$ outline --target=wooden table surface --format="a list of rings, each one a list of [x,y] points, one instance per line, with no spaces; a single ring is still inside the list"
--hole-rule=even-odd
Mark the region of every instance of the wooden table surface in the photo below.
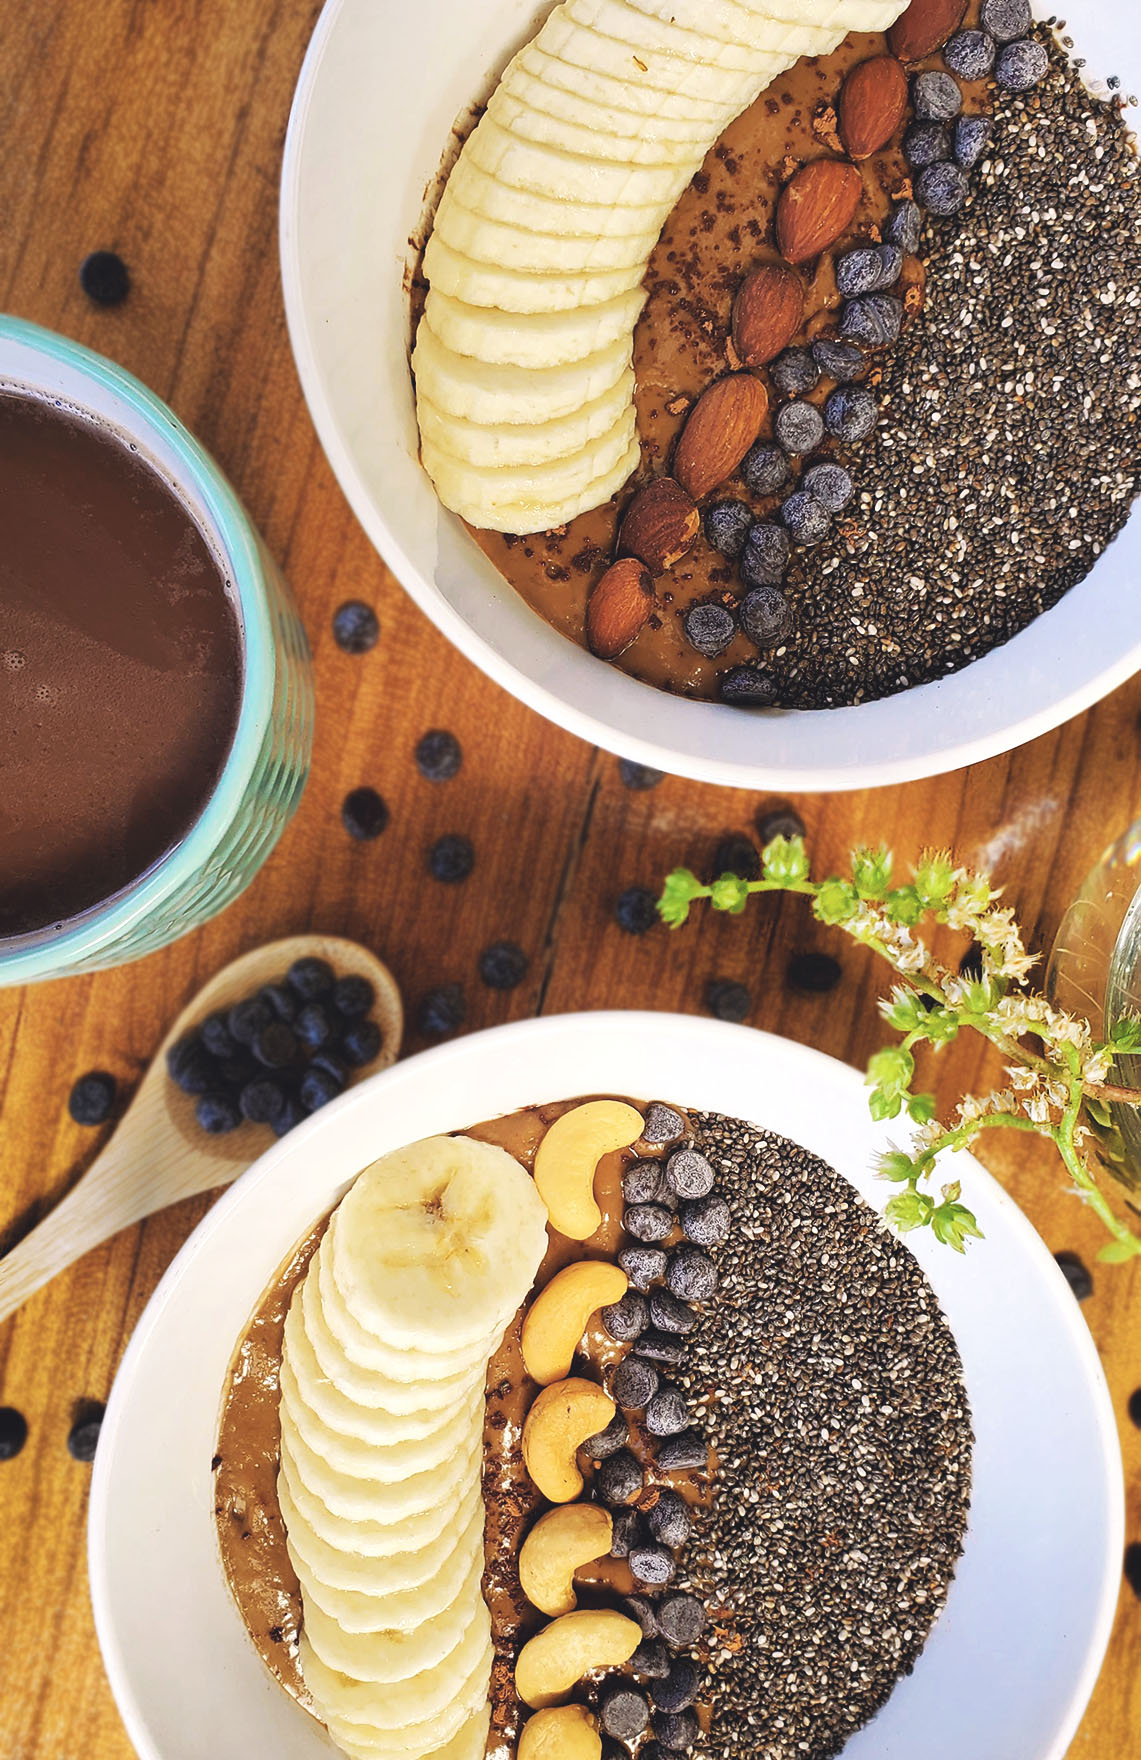
[[[318,731],[312,777],[298,814],[259,878],[222,917],[176,946],[120,971],[0,994],[0,1248],[10,1244],[68,1188],[104,1138],[69,1121],[66,1094],[81,1071],[106,1067],[132,1088],[174,1013],[222,962],[268,938],[311,928],[358,937],[390,962],[410,1005],[409,1052],[424,1046],[415,1024],[417,999],[439,982],[464,986],[467,1031],[536,1013],[611,1006],[701,1011],[710,977],[743,979],[752,993],[751,1021],[860,1064],[882,1038],[873,1007],[884,974],[792,900],[770,901],[743,920],[703,918],[683,934],[627,935],[613,919],[615,894],[632,883],[653,886],[679,860],[701,869],[726,831],[750,831],[760,798],[671,779],[640,794],[623,787],[615,759],[547,725],[490,684],[428,625],[370,549],[329,472],[303,403],[286,336],[276,254],[277,179],[291,92],[318,7],[315,0],[0,1],[0,293],[4,307],[107,352],[167,399],[230,473],[296,590],[317,657]],[[169,1259],[207,1207],[205,1198],[177,1207],[94,1252],[0,1328],[0,1401],[24,1412],[31,1434],[20,1456],[0,1466],[0,1756],[14,1760],[123,1760],[132,1753],[103,1676],[87,1596],[83,1540],[89,1470],[69,1456],[65,1438],[82,1401],[104,1400],[129,1333]],[[1103,846],[1140,807],[1141,679],[1084,716],[1009,757],[905,788],[797,800],[819,868],[841,862],[854,842],[887,840],[903,859],[936,842],[996,873],[1035,945],[1047,947],[1066,903]],[[1129,1490],[1128,1536],[1141,1540],[1141,1431],[1129,1423],[1125,1402],[1141,1381],[1141,1267],[1097,1270],[1085,1313],[1102,1354],[1120,1424]],[[1141,1753],[1141,1603],[1124,1584],[1111,1650],[1072,1753],[1086,1760],[1126,1760]],[[1051,1246],[1093,1261],[1100,1237],[1039,1145],[1016,1139],[1015,1150],[987,1157]],[[93,308],[76,280],[82,257],[106,246],[128,262],[133,290],[119,309]],[[376,605],[383,635],[370,655],[346,657],[331,638],[332,611],[350,597]],[[431,727],[452,729],[464,746],[461,773],[443,786],[422,779],[412,759],[416,738]],[[475,967],[480,949],[509,936],[531,956],[526,982],[507,995],[482,986]],[[392,813],[379,840],[354,844],[340,824],[343,795],[362,783],[378,789]],[[426,850],[445,831],[469,835],[477,860],[466,884],[442,886],[426,874]],[[798,993],[785,982],[788,956],[805,948],[834,951],[844,975],[829,995]],[[941,1096],[990,1080],[984,1057],[964,1036],[937,1069]]]

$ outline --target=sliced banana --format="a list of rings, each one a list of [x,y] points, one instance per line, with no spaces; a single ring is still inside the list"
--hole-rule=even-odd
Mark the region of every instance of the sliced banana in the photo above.
[[[417,384],[438,408],[466,420],[521,423],[550,421],[572,413],[611,387],[630,368],[632,338],[621,338],[580,361],[539,370],[479,362],[445,349],[428,326],[421,320],[412,362]],[[338,1281],[348,1298],[348,1289],[338,1269]]]
[[[569,233],[563,235],[548,233],[474,214],[456,199],[440,209],[439,232],[432,235],[480,265],[498,265],[503,269],[542,277],[546,282],[555,274],[582,276],[598,271],[603,274],[624,273],[633,260],[637,272],[632,285],[640,284],[654,233],[637,234],[630,238],[601,235],[593,238]],[[537,310],[552,310],[558,307],[539,304]],[[469,294],[462,295],[475,303],[481,303]]]
[[[455,1410],[445,1409],[442,1423],[425,1435],[380,1445],[358,1436],[350,1436],[325,1424],[309,1402],[302,1396],[289,1363],[283,1358],[281,1369],[282,1404],[307,1446],[340,1472],[353,1477],[394,1481],[432,1468],[453,1454],[477,1422],[482,1422],[484,1407],[483,1390],[478,1388]]]
[[[304,1444],[286,1410],[281,1411],[281,1459],[289,1466],[291,1487],[296,1491],[299,1484],[314,1496],[331,1516],[366,1528],[395,1524],[445,1503],[455,1508],[468,1485],[479,1476],[482,1461],[483,1427],[474,1428],[456,1453],[437,1466],[397,1482],[367,1481],[342,1475]]]
[[[305,1332],[322,1371],[348,1399],[366,1408],[380,1408],[400,1414],[420,1411],[436,1400],[440,1408],[452,1406],[469,1398],[474,1388],[483,1386],[487,1370],[477,1365],[463,1373],[438,1379],[406,1382],[386,1378],[351,1361],[329,1329],[319,1298],[317,1278],[307,1277],[300,1287],[300,1313]]]
[[[503,511],[533,503],[536,515],[541,516],[545,507],[578,496],[591,494],[598,483],[609,478],[637,442],[635,411],[628,406],[610,433],[567,458],[536,466],[509,467],[480,471],[458,463],[433,449],[426,440],[421,453],[443,503],[477,526],[493,525]]]
[[[498,1341],[498,1336],[486,1336],[455,1350],[404,1349],[391,1345],[362,1326],[347,1304],[337,1284],[333,1267],[337,1253],[336,1220],[334,1216],[314,1262],[323,1317],[330,1333],[351,1363],[389,1381],[421,1383],[486,1371],[486,1364]]]
[[[535,40],[545,51],[585,71],[593,70],[635,86],[704,100],[717,109],[720,118],[713,139],[726,122],[748,105],[776,71],[736,69],[710,65],[614,38],[579,22],[561,5],[550,16]]]
[[[562,200],[637,209],[671,207],[686,186],[699,159],[687,157],[681,164],[627,165],[565,153],[516,136],[498,124],[490,114],[485,114],[464,147],[467,160],[511,187]]]
[[[587,98],[580,92],[567,90],[549,78],[538,76],[519,55],[507,67],[490,104],[513,102],[550,119],[603,136],[627,141],[632,149],[662,141],[688,146],[699,152],[708,143],[711,124],[709,117],[674,116],[668,112],[640,113],[623,100],[629,95],[624,84],[609,99]],[[542,64],[549,68],[549,58]]]
[[[599,507],[616,495],[639,464],[641,457],[641,444],[635,437],[629,449],[612,473],[596,480],[592,488],[570,497],[564,501],[539,505],[532,501],[501,508],[496,515],[494,529],[502,532],[524,535],[548,531],[566,524],[583,512]],[[477,526],[480,522],[478,508],[473,508],[469,523]]]
[[[454,1701],[424,1718],[391,1727],[368,1723],[332,1712],[327,1720],[330,1732],[339,1743],[363,1746],[372,1755],[391,1757],[434,1755],[440,1745],[452,1740],[487,1703],[490,1667],[484,1676],[478,1663],[468,1677],[457,1683],[457,1693]]]
[[[483,1604],[479,1593],[484,1560],[480,1556],[472,1561],[459,1593],[439,1612],[405,1629],[391,1629],[349,1634],[314,1603],[306,1603],[304,1629],[315,1654],[328,1666],[359,1681],[388,1686],[430,1669],[454,1651]]]
[[[677,22],[679,8],[662,5],[643,9],[632,0],[566,0],[566,14],[577,22],[635,49],[642,60],[660,53],[707,68],[771,80],[782,68],[774,63],[782,48],[782,36],[799,28],[763,19],[762,15],[741,10],[738,18],[744,34],[714,35],[707,31],[703,6],[700,27],[690,28]],[[785,67],[795,59],[795,53],[784,63]]]
[[[457,1499],[405,1516],[403,1520],[380,1523],[353,1521],[333,1514],[300,1478],[287,1450],[282,1448],[280,1480],[284,1482],[284,1495],[278,1491],[283,1513],[287,1503],[295,1509],[313,1534],[335,1550],[366,1555],[385,1556],[426,1547],[455,1524],[462,1494]]]
[[[425,308],[432,331],[448,349],[493,363],[532,367],[562,365],[581,359],[620,338],[631,334],[646,298],[642,290],[634,290],[602,305],[585,307],[567,312],[540,313],[526,326],[521,326],[513,316],[493,309],[469,305],[435,289],[429,289]]]
[[[703,126],[711,142],[737,112],[723,99],[696,98],[688,94],[664,91],[647,82],[643,72],[635,68],[632,75],[605,73],[599,67],[587,66],[565,59],[536,40],[518,52],[506,70],[503,80],[508,80],[517,65],[551,89],[579,95],[588,101],[646,117],[691,120]]]
[[[303,1323],[303,1295],[295,1293],[286,1319],[283,1358],[297,1386],[300,1397],[323,1424],[340,1433],[380,1447],[428,1435],[484,1390],[475,1372],[461,1378],[459,1394],[451,1393],[447,1382],[418,1385],[393,1384],[393,1390],[401,1403],[401,1409],[362,1404],[342,1391],[319,1362]],[[333,1373],[345,1378],[347,1361],[329,1340],[328,1348],[335,1356],[327,1358]]]
[[[451,246],[434,230],[425,251],[423,270],[431,285],[475,305],[493,307],[522,316],[568,310],[582,306],[601,303],[639,287],[645,271],[644,260],[623,269],[543,272],[510,269],[500,264],[473,259]]]
[[[477,1557],[482,1558],[484,1545],[484,1512],[481,1504],[449,1552],[419,1580],[395,1591],[383,1586],[374,1591],[325,1580],[290,1536],[288,1550],[304,1594],[306,1609],[314,1601],[328,1617],[334,1619],[346,1632],[355,1633],[391,1629],[405,1629],[434,1616],[457,1597]],[[368,1561],[379,1567],[374,1580],[384,1586],[390,1581],[386,1565],[400,1560],[399,1554],[395,1561]],[[334,1570],[339,1577],[340,1557],[334,1557]]]
[[[488,114],[508,132],[519,138],[584,157],[637,165],[665,164],[691,167],[690,174],[701,161],[702,142],[697,140],[673,141],[653,132],[643,139],[609,132],[592,121],[572,123],[534,108],[500,87],[488,107]]]
[[[388,1532],[395,1548],[387,1553],[367,1553],[343,1549],[321,1538],[299,1510],[282,1475],[279,1480],[278,1493],[290,1553],[301,1565],[310,1579],[320,1578],[327,1607],[329,1592],[339,1590],[363,1596],[395,1598],[444,1571],[454,1551],[475,1524],[482,1536],[485,1517],[480,1487],[473,1483],[454,1512],[447,1512],[435,1535],[418,1545],[415,1524],[408,1524],[405,1533]],[[408,1551],[394,1544],[407,1538]]]
[[[484,170],[473,160],[465,159],[457,165],[440,206],[456,201],[467,213],[522,230],[586,240],[608,240],[612,245],[657,236],[668,208],[662,202],[633,211],[610,204],[581,201],[512,186]],[[677,159],[692,167],[699,163],[688,148]],[[538,141],[531,142],[538,150],[563,152]]]
[[[829,47],[834,46],[834,35],[813,19],[786,18],[787,7],[751,4],[749,0],[702,0],[699,30],[720,42],[751,46],[775,54],[788,52],[792,44],[801,40],[800,32],[807,46],[793,50],[793,60],[799,53],[825,53],[824,40],[829,39]],[[672,24],[678,16],[677,0],[625,0],[628,6],[641,15]],[[590,22],[583,14],[576,12],[586,22]]]
[[[614,426],[625,408],[630,407],[634,385],[633,370],[629,370],[603,395],[568,415],[545,424],[480,424],[460,420],[437,410],[422,393],[418,405],[423,440],[453,459],[479,467],[539,464],[571,455]]]
[[[490,1720],[490,1704],[469,1715],[458,1731],[442,1746],[438,1746],[434,1738],[411,1745],[401,1744],[394,1747],[392,1735],[376,1736],[369,1742],[342,1736],[339,1743],[351,1760],[406,1760],[413,1755],[431,1755],[431,1760],[482,1760],[486,1752]]]
[[[300,1639],[300,1660],[304,1679],[332,1729],[334,1720],[394,1730],[423,1721],[449,1708],[459,1709],[459,1723],[487,1696],[492,1656],[490,1620],[486,1606],[480,1600],[476,1612],[455,1648],[431,1667],[404,1680],[384,1683],[358,1680],[330,1668],[316,1654],[303,1629]]]

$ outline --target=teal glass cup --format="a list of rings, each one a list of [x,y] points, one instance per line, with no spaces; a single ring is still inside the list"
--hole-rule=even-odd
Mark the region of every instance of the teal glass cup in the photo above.
[[[89,416],[136,449],[174,489],[210,541],[227,578],[239,626],[243,673],[238,719],[228,756],[206,805],[184,836],[147,870],[110,897],[61,923],[0,940],[0,985],[13,985],[100,969],[132,961],[181,937],[221,911],[249,884],[271,851],[298,803],[309,770],[314,712],[311,664],[307,639],[287,585],[234,491],[214,461],[164,404],[133,376],[94,352],[35,325],[0,314],[0,392],[27,392]]]

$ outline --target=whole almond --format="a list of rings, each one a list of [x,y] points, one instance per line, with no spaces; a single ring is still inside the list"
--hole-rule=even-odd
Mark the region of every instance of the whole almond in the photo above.
[[[903,118],[907,104],[908,91],[906,76],[900,63],[894,56],[883,55],[858,64],[849,74],[841,90],[838,111],[840,136],[847,151],[853,159],[863,159],[880,149],[889,141]]]
[[[618,545],[620,554],[633,556],[640,560],[653,576],[665,572],[684,556],[696,538],[700,525],[700,516],[693,500],[673,477],[662,476],[655,479],[638,492],[629,504],[620,527]]]
[[[862,193],[862,178],[853,165],[837,159],[820,159],[803,166],[790,180],[781,192],[776,211],[776,234],[778,246],[788,263],[799,264],[817,256],[837,239],[851,223]]]
[[[736,295],[732,315],[732,341],[741,365],[752,367],[765,365],[781,352],[800,328],[804,313],[804,293],[800,279],[786,265],[773,263],[758,266],[743,281]]]
[[[966,10],[966,0],[911,0],[911,4],[897,19],[889,31],[888,42],[892,52],[901,62],[912,62],[923,58],[942,46],[957,28]]]
[[[676,446],[673,472],[680,483],[696,502],[732,473],[757,437],[769,404],[763,383],[747,372],[727,375],[710,385],[692,409]]]
[[[602,576],[589,599],[586,612],[587,637],[591,650],[606,661],[616,658],[630,646],[647,622],[654,600],[651,578],[645,566],[634,556],[615,561]]]

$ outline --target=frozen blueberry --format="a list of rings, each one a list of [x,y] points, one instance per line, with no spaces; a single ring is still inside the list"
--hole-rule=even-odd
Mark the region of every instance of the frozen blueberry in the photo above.
[[[644,1113],[642,1140],[649,1144],[663,1145],[676,1141],[684,1135],[686,1127],[684,1117],[675,1109],[657,1100],[647,1106]]]
[[[645,1695],[629,1682],[622,1682],[603,1693],[600,1703],[600,1720],[602,1727],[609,1735],[628,1743],[633,1742],[647,1727],[650,1716],[649,1705]]]
[[[382,1038],[380,1029],[374,1021],[367,1019],[351,1023],[343,1035],[341,1045],[345,1060],[352,1068],[362,1068],[373,1062],[381,1050]]]
[[[270,1077],[262,1076],[249,1081],[242,1089],[238,1098],[239,1108],[243,1117],[255,1124],[272,1124],[279,1115],[284,1105],[285,1095],[279,1082]]]
[[[424,733],[416,744],[414,756],[419,771],[428,781],[441,782],[451,780],[458,773],[462,763],[462,749],[456,736],[447,730],[431,729]]]
[[[665,772],[626,758],[618,758],[617,763],[620,780],[625,787],[636,792],[646,791],[659,785],[665,779]]]
[[[815,405],[800,400],[780,405],[774,419],[774,435],[781,446],[791,454],[799,456],[808,454],[818,446],[824,435],[824,424],[820,412]]]
[[[813,547],[824,540],[830,533],[832,526],[831,516],[826,507],[811,494],[803,490],[799,490],[787,497],[780,510],[781,517],[795,541],[806,548]]]
[[[305,1001],[317,1000],[333,990],[335,983],[335,974],[330,964],[324,960],[314,956],[306,956],[294,961],[286,975],[287,984]]]
[[[79,277],[82,289],[89,299],[97,305],[112,306],[122,303],[127,297],[130,286],[130,278],[126,264],[118,254],[109,250],[97,250],[87,255],[80,264]]]
[[[955,164],[936,164],[928,167],[919,173],[915,185],[917,197],[932,213],[942,217],[951,215],[959,210],[966,198],[968,186],[964,172]]]
[[[646,1297],[638,1291],[627,1291],[618,1302],[604,1306],[601,1310],[602,1324],[611,1337],[621,1342],[631,1342],[639,1337],[649,1323],[649,1310]]]
[[[972,170],[988,147],[992,132],[992,124],[989,118],[976,116],[959,118],[954,131],[954,156],[956,164],[965,171]]]
[[[247,1049],[238,1046],[232,1056],[214,1061],[217,1079],[211,1086],[238,1089],[259,1073],[260,1067]]]
[[[235,1003],[227,1015],[227,1025],[232,1039],[239,1045],[252,1047],[259,1035],[276,1022],[276,1018],[268,1002],[261,995]]]
[[[506,991],[517,987],[526,975],[529,964],[528,957],[518,945],[512,942],[502,941],[491,944],[479,956],[478,967],[479,975],[484,984],[493,989]]]
[[[675,1296],[688,1301],[704,1302],[710,1299],[718,1287],[718,1275],[715,1263],[702,1249],[687,1245],[680,1246],[670,1255],[666,1278],[668,1287]]]
[[[474,850],[471,841],[464,834],[444,834],[431,845],[428,857],[428,869],[434,879],[446,884],[454,884],[464,881],[472,872],[474,865]]]
[[[775,493],[789,478],[790,468],[786,454],[779,448],[763,442],[757,442],[745,455],[740,468],[741,476],[750,492],[757,496],[767,496]]]
[[[640,1626],[645,1639],[652,1640],[660,1636],[655,1603],[645,1596],[633,1595],[625,1598],[622,1605],[624,1612]]]
[[[844,296],[853,296],[876,290],[881,284],[882,265],[875,248],[863,246],[851,250],[836,258],[835,275],[837,290]]]
[[[360,841],[372,840],[381,835],[389,821],[389,811],[382,797],[372,787],[362,786],[349,792],[342,803],[341,816],[344,827],[351,837]]]
[[[645,887],[632,886],[623,890],[615,901],[614,914],[616,921],[625,932],[634,935],[643,935],[657,923],[656,894]]]
[[[1141,1429],[1141,1386],[1130,1394],[1127,1404],[1127,1410],[1130,1420],[1137,1428]]]
[[[860,378],[867,372],[869,363],[864,351],[855,340],[827,334],[816,339],[812,345],[814,355],[824,374],[840,383],[846,383]]]
[[[272,1122],[271,1128],[278,1139],[283,1137],[300,1123],[306,1115],[296,1094],[287,1094],[281,1112]]]
[[[672,1553],[666,1548],[656,1544],[649,1544],[631,1548],[629,1556],[629,1565],[635,1581],[654,1587],[662,1587],[671,1582],[676,1572],[676,1564]]]
[[[687,1239],[701,1246],[712,1246],[720,1244],[728,1235],[730,1223],[730,1211],[728,1203],[721,1195],[715,1192],[701,1199],[686,1202],[680,1206],[680,1219],[683,1232]]]
[[[636,1509],[618,1511],[613,1517],[610,1556],[617,1558],[628,1558],[631,1547],[640,1543],[644,1538],[644,1525],[640,1513]]]
[[[374,1003],[375,995],[373,987],[367,978],[354,974],[349,974],[337,980],[333,992],[333,1005],[339,1014],[346,1019],[358,1019],[368,1015]]]
[[[841,512],[852,498],[854,487],[850,474],[844,467],[833,463],[822,463],[809,468],[803,479],[803,488],[832,514]]]
[[[592,1460],[599,1462],[606,1459],[626,1446],[629,1440],[629,1426],[621,1413],[617,1413],[604,1430],[587,1439],[582,1445],[584,1453]]]
[[[695,1711],[688,1708],[678,1712],[661,1711],[655,1714],[653,1721],[654,1734],[666,1747],[687,1752],[692,1749],[701,1730]]]
[[[200,1040],[198,1033],[194,1033],[184,1038],[171,1047],[166,1056],[168,1074],[178,1088],[186,1094],[197,1095],[206,1093],[217,1080],[216,1071]]]
[[[804,348],[788,348],[770,364],[769,372],[773,382],[781,393],[787,396],[800,395],[812,390],[820,377],[820,369],[809,351]]]
[[[714,1017],[721,1020],[738,1023],[746,1019],[752,1008],[751,996],[746,986],[738,981],[726,979],[711,979],[707,985],[705,995],[706,1006]]]
[[[674,1384],[664,1383],[647,1404],[645,1412],[645,1425],[649,1433],[657,1437],[671,1436],[683,1430],[688,1423],[689,1413],[684,1396]]]
[[[653,1690],[654,1704],[659,1710],[672,1713],[681,1711],[693,1704],[698,1694],[700,1677],[696,1663],[690,1657],[680,1656],[674,1659],[667,1676]]]
[[[67,1448],[72,1457],[83,1464],[89,1464],[94,1460],[104,1415],[104,1407],[99,1402],[85,1402],[83,1413],[72,1426],[67,1436]]]
[[[884,228],[885,239],[898,245],[906,252],[914,254],[918,251],[921,239],[922,219],[921,210],[913,200],[903,199],[895,204]]]
[[[663,1641],[656,1638],[644,1638],[631,1658],[631,1667],[634,1674],[640,1678],[658,1681],[667,1679],[671,1671],[671,1663],[668,1650]],[[656,1688],[654,1694],[656,1700]]]
[[[873,293],[845,303],[841,319],[841,331],[847,337],[853,337],[873,348],[885,347],[897,340],[902,326],[903,314],[902,302],[894,296],[886,293]]]
[[[751,528],[738,566],[742,580],[749,588],[780,585],[787,568],[790,551],[788,535],[779,525],[769,521],[756,521]]]
[[[980,16],[980,23],[983,29],[1001,43],[1023,36],[1031,25],[1031,11],[1029,0],[983,0]]]
[[[700,1432],[695,1429],[688,1429],[663,1439],[658,1450],[658,1465],[665,1472],[692,1470],[705,1467],[708,1460],[708,1451],[706,1443]]]
[[[609,1506],[629,1504],[642,1489],[642,1470],[635,1456],[627,1449],[622,1449],[600,1463],[597,1478],[597,1487],[602,1498]]]
[[[341,604],[335,612],[332,621],[334,640],[343,651],[352,655],[360,655],[372,649],[378,640],[380,631],[378,618],[373,608],[366,603],[358,600],[350,600]]]
[[[995,76],[1000,88],[1012,93],[1022,93],[1037,85],[1048,71],[1048,56],[1044,45],[1032,38],[1007,43],[999,52],[995,68]]]
[[[704,530],[707,541],[715,551],[734,560],[740,553],[753,517],[751,508],[743,501],[732,499],[716,503],[707,509],[704,516]]]
[[[198,1030],[205,1049],[216,1058],[224,1059],[235,1055],[236,1043],[231,1035],[225,1013],[217,1012],[207,1017],[201,1024]],[[260,994],[268,1005],[269,999],[264,990]]]
[[[673,1229],[675,1219],[671,1211],[658,1203],[632,1205],[626,1209],[623,1220],[626,1231],[642,1242],[656,1242],[665,1239]]]
[[[810,951],[793,954],[786,965],[786,979],[792,987],[812,993],[826,993],[835,987],[842,975],[842,967],[833,957],[819,952]]]
[[[710,879],[716,879],[728,873],[748,881],[759,879],[761,871],[760,855],[752,841],[742,833],[732,833],[721,840],[716,848],[711,865]]]
[[[864,439],[875,426],[878,412],[875,400],[871,393],[862,386],[840,386],[829,395],[824,408],[825,422],[830,433],[846,444],[854,444]]]
[[[462,987],[457,983],[451,983],[429,989],[421,1000],[417,1015],[419,1030],[426,1037],[443,1037],[458,1030],[463,1023],[466,1013],[466,1001]]]
[[[930,121],[917,121],[908,128],[903,139],[903,154],[908,165],[915,170],[949,159],[951,151],[950,131],[942,124]]]
[[[283,1021],[273,1019],[257,1033],[250,1047],[258,1063],[265,1068],[276,1070],[286,1068],[297,1060],[299,1052],[298,1038],[293,1029]]]
[[[984,31],[968,29],[957,32],[945,45],[942,52],[945,64],[958,78],[969,81],[985,79],[993,66],[996,50],[994,38]]]
[[[957,81],[945,72],[934,70],[919,73],[912,79],[912,101],[916,117],[921,121],[936,122],[948,122],[958,115],[962,107],[962,96]]]
[[[348,1083],[349,1064],[330,1049],[319,1050],[312,1058],[311,1067],[321,1069],[330,1075],[343,1087]]]
[[[196,1102],[195,1115],[199,1127],[209,1134],[224,1134],[236,1129],[241,1122],[241,1115],[238,1105],[229,1095],[218,1092],[209,1092],[201,1095]]]
[[[695,1149],[685,1148],[675,1151],[666,1161],[665,1178],[671,1188],[680,1198],[694,1198],[703,1196],[711,1190],[715,1182],[714,1170],[705,1156]]]
[[[1092,1276],[1082,1259],[1073,1251],[1061,1251],[1054,1255],[1056,1263],[1066,1279],[1072,1292],[1078,1301],[1084,1301],[1093,1294],[1094,1285]]]
[[[673,1593],[663,1598],[657,1605],[655,1613],[660,1632],[672,1649],[688,1649],[697,1642],[705,1628],[706,1621],[705,1608],[696,1597],[683,1593]]]
[[[304,1112],[310,1114],[318,1110],[339,1096],[344,1087],[326,1070],[312,1066],[305,1073],[299,1085],[298,1096]]]
[[[0,1407],[0,1461],[13,1459],[20,1453],[27,1439],[28,1427],[24,1415],[12,1406]]]
[[[755,822],[762,849],[778,837],[792,839],[805,836],[806,830],[804,821],[794,809],[788,806],[773,808],[762,806],[756,811]]]
[[[648,1512],[647,1523],[654,1538],[661,1543],[673,1547],[679,1547],[685,1543],[692,1529],[692,1520],[687,1503],[680,1493],[671,1488],[664,1488]]]
[[[1141,1601],[1141,1543],[1135,1542],[1127,1546],[1124,1555],[1124,1573],[1126,1581],[1136,1597]]]
[[[684,1335],[692,1332],[697,1327],[697,1316],[685,1301],[678,1299],[669,1289],[655,1288],[649,1294],[649,1318],[653,1327],[660,1330]]]
[[[766,649],[778,646],[792,631],[792,614],[788,601],[776,585],[762,584],[752,588],[739,603],[738,614],[743,632],[758,649]]]
[[[293,1029],[296,1036],[311,1052],[319,1050],[333,1042],[335,1037],[333,1024],[328,1010],[320,1001],[307,1002],[298,1013]]]
[[[97,1126],[103,1124],[110,1116],[115,1104],[116,1092],[115,1078],[107,1072],[95,1070],[82,1076],[73,1084],[68,1101],[68,1111],[74,1122],[86,1126]]]
[[[708,658],[716,658],[728,647],[736,632],[736,624],[732,614],[725,606],[715,602],[708,602],[692,606],[685,616],[683,624],[685,635],[691,646],[699,653]]]
[[[618,1257],[618,1263],[626,1273],[632,1287],[642,1291],[648,1290],[651,1284],[666,1275],[667,1256],[663,1250],[652,1246],[640,1245],[623,1248]]]
[[[668,1367],[678,1367],[685,1359],[685,1345],[680,1335],[664,1332],[651,1327],[643,1333],[634,1348],[634,1356]]]
[[[627,1204],[639,1204],[657,1201],[662,1196],[664,1181],[662,1164],[657,1160],[639,1159],[628,1165],[622,1177],[623,1198]]]

